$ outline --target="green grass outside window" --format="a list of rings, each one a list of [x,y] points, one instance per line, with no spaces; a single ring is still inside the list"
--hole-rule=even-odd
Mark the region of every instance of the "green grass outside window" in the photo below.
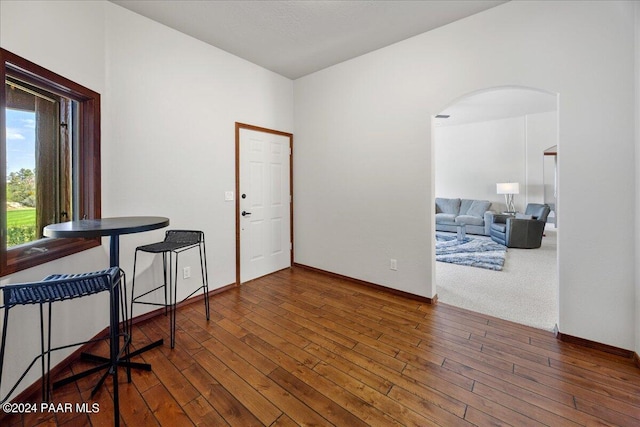
[[[7,210],[7,246],[10,247],[29,242],[35,240],[36,236],[36,208],[30,208],[26,209]]]

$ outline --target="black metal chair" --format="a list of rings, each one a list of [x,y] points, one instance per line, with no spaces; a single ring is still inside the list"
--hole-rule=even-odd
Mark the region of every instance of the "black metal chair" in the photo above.
[[[195,230],[167,230],[163,241],[137,247],[134,256],[134,274],[132,285],[131,319],[133,316],[133,304],[142,304],[165,307],[165,315],[168,309],[170,317],[170,334],[171,348],[175,348],[175,337],[176,323],[175,312],[177,304],[178,262],[178,255],[184,251],[195,248],[199,249],[202,284],[179,302],[181,302],[189,298],[202,289],[204,294],[204,299],[206,319],[210,320],[209,307],[209,301],[208,276],[206,258],[206,252],[204,232]],[[135,290],[137,256],[139,251],[155,254],[163,253],[163,283],[137,296]],[[160,303],[142,299],[142,298],[159,290],[164,290],[164,303]]]
[[[52,303],[56,302],[84,297],[106,291],[110,293],[110,357],[107,363],[97,368],[92,369],[90,374],[104,368],[108,368],[92,392],[92,397],[110,373],[112,375],[115,425],[119,425],[119,403],[117,373],[118,362],[123,352],[128,353],[128,346],[130,338],[128,327],[126,293],[126,282],[123,271],[116,266],[106,270],[89,273],[73,274],[56,274],[45,277],[42,281],[36,282],[7,285],[0,288],[3,296],[4,321],[0,349],[0,387],[2,383],[2,376],[6,349],[10,310],[21,305],[39,305],[40,319],[40,339],[41,353],[35,357],[0,403],[5,402],[13,393],[37,361],[41,359],[43,401],[49,401],[51,389],[50,374],[51,352],[103,340],[95,339],[51,348],[51,334]],[[47,322],[47,341],[45,349],[45,333],[44,304],[48,305]],[[123,316],[124,331],[120,332],[120,312]],[[121,336],[124,336],[124,344],[120,349],[119,342]],[[129,366],[127,372],[129,381],[131,381]],[[124,288],[121,293],[120,287]]]

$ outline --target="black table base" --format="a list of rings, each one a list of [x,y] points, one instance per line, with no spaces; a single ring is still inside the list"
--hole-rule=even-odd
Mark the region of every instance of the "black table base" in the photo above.
[[[68,377],[53,383],[53,390],[105,369],[106,370],[91,392],[92,399],[95,394],[102,385],[110,373],[111,362],[109,358],[88,353],[82,351],[81,356],[81,360],[100,363],[99,365],[74,375]],[[161,339],[130,353],[124,358],[118,360],[118,366],[147,371],[151,371],[151,365],[147,363],[130,362],[130,359],[139,355],[156,347],[163,345],[163,340]],[[132,381],[128,377],[128,382]]]

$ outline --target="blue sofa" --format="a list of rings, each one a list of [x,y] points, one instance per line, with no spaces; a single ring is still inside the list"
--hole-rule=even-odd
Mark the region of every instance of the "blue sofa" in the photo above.
[[[456,226],[464,222],[467,233],[490,236],[490,227],[493,221],[494,212],[490,210],[491,202],[484,200],[480,200],[452,198],[435,198],[435,205],[436,213],[435,218],[436,230],[440,231],[457,232]]]

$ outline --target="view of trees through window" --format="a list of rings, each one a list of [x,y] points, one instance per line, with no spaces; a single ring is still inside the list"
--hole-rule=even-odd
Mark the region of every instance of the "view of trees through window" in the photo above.
[[[36,193],[35,148],[35,112],[6,108],[6,126],[7,148],[6,163],[7,179],[6,183],[7,217],[7,246],[9,247],[36,240]]]
[[[101,245],[101,239],[56,239],[43,236],[46,225],[84,218],[91,219],[101,218],[100,121],[100,94],[82,85],[0,47],[0,80],[4,84],[0,91],[0,181],[4,187],[0,192],[0,277],[1,277]]]
[[[5,109],[6,129],[6,224],[7,248],[35,241],[43,238],[43,229],[46,225],[67,220],[72,208],[72,159],[73,149],[74,101],[33,84],[27,83],[9,76],[5,83],[5,90],[7,105]]]

